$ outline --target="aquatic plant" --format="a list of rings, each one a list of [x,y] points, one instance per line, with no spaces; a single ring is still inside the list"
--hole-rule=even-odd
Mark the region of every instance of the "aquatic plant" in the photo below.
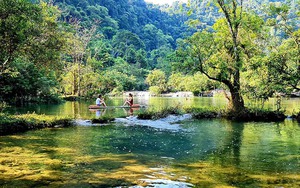
[[[189,108],[185,108],[185,112],[188,113],[192,114],[192,117],[196,119],[213,118],[219,117],[221,114],[221,109],[212,108],[200,107],[191,107]]]
[[[53,116],[45,115],[31,114],[13,115],[9,115],[1,112],[0,117],[0,135],[13,134],[11,133],[23,132],[28,130],[44,128],[49,127],[65,127],[73,125],[73,121],[72,119],[68,117]]]
[[[234,112],[219,108],[199,107],[189,107],[185,108],[179,107],[170,107],[157,110],[147,110],[143,111],[138,114],[138,119],[157,119],[166,117],[169,115],[173,114],[177,115],[185,113],[191,114],[193,118],[197,119],[214,118],[223,118],[231,120],[240,121],[283,121],[286,117],[283,111],[278,110],[274,111],[268,109],[254,108],[248,108],[243,111],[238,112]],[[299,118],[300,113],[294,116]]]
[[[91,121],[93,122],[91,123],[108,123],[113,121],[116,119],[114,117],[106,115],[102,116],[101,116],[97,118],[93,118]]]
[[[178,115],[183,114],[183,110],[177,106],[175,107],[170,107],[164,108],[157,110],[149,109],[139,112],[137,116],[138,119],[158,119],[166,117],[169,115]]]

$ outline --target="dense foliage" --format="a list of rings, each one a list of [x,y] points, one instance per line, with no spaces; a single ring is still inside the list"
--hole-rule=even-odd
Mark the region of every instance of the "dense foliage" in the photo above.
[[[258,12],[250,11],[249,4],[244,4],[243,0],[228,1],[224,0],[218,0],[214,2],[220,9],[222,16],[216,20],[212,26],[205,29],[201,29],[186,39],[182,46],[177,51],[181,59],[179,67],[190,72],[194,72],[199,71],[209,78],[225,85],[229,92],[226,96],[229,101],[229,108],[234,112],[239,112],[245,110],[243,95],[251,97],[266,99],[277,92],[281,92],[288,93],[287,87],[298,90],[299,82],[299,72],[300,68],[298,51],[299,43],[299,11],[300,10],[294,7],[299,7],[299,1],[294,1],[288,5],[279,3],[274,4],[270,4],[267,16],[261,15]],[[289,46],[293,51],[284,51],[280,56],[280,51],[277,46],[283,45],[287,48],[286,41],[290,41]],[[273,41],[276,41],[276,48],[274,45]]]
[[[33,100],[33,98],[38,98],[39,100],[48,99],[49,96],[56,94],[55,89],[57,82],[56,72],[63,66],[60,60],[60,52],[62,51],[64,42],[63,33],[59,27],[57,20],[58,10],[54,7],[49,7],[46,3],[34,4],[24,0],[18,1],[8,0],[10,1],[0,1],[0,39],[1,43],[0,50],[0,99],[12,102],[21,102]]]
[[[87,97],[94,97],[99,93],[119,94],[127,90],[148,90],[155,94],[173,91],[191,91],[196,95],[202,92],[216,88],[222,88],[230,91],[228,97],[233,110],[240,110],[244,108],[243,97],[266,99],[276,93],[283,93],[288,94],[294,91],[299,91],[300,52],[299,17],[299,0],[289,1],[276,1],[266,0],[262,1],[242,0],[229,1],[225,0],[193,0],[186,4],[176,2],[171,5],[160,6],[146,3],[142,0],[53,0],[44,1],[14,0],[0,0],[0,42],[5,45],[0,46],[0,99],[12,103],[21,103],[29,101],[52,101],[59,95],[71,95]]]

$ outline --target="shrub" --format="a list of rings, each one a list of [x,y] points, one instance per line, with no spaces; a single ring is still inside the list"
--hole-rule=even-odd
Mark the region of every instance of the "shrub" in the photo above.
[[[100,116],[99,118],[95,118],[91,120],[93,124],[94,123],[107,123],[111,122],[115,120],[115,118],[110,116]]]
[[[139,113],[137,117],[139,119],[157,119],[166,117],[171,114],[176,115],[182,114],[182,110],[179,109],[181,108],[175,107],[166,107],[168,108],[164,108],[157,111],[151,110],[146,110]]]
[[[202,108],[196,107],[198,108],[187,108],[184,110],[188,113],[192,114],[192,117],[196,119],[213,118],[219,117],[221,113],[220,110],[219,110],[212,108]]]
[[[223,116],[227,118],[227,119],[241,121],[283,121],[286,117],[286,116],[283,111],[274,111],[263,109],[259,109],[253,108],[251,109],[246,109],[243,111],[236,113],[238,112],[232,112],[230,111],[223,114]]]

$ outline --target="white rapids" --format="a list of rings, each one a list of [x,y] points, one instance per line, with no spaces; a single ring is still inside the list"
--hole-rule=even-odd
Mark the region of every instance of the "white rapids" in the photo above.
[[[174,115],[170,115],[165,118],[163,118],[156,120],[143,120],[139,119],[135,116],[124,118],[116,118],[115,121],[117,123],[121,123],[128,126],[133,126],[137,125],[150,127],[158,129],[169,130],[178,131],[176,130],[181,130],[181,127],[179,123],[177,122],[189,119],[191,119],[192,116],[189,114],[185,114],[183,115],[176,116]]]
[[[135,116],[132,116],[124,118],[116,118],[114,121],[115,123],[120,124],[127,126],[137,126],[135,125],[151,127],[156,129],[177,131],[182,129],[180,124],[178,122],[185,120],[191,119],[193,117],[189,114],[185,114],[183,115],[170,115],[165,118],[163,118],[156,120],[145,120],[139,119]],[[75,120],[75,124],[81,126],[98,126],[107,125],[105,124],[96,124],[98,123],[93,124],[90,120],[86,120],[79,119]]]

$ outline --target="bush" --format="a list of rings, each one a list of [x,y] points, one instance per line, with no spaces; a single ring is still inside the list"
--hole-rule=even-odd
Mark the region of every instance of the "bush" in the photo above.
[[[227,111],[222,109],[193,107],[182,109],[178,107],[167,107],[169,108],[165,108],[158,111],[148,110],[143,111],[138,114],[138,119],[156,119],[163,118],[171,114],[176,114],[174,115],[183,114],[183,112],[191,114],[193,118],[197,119],[214,118],[225,118],[230,120],[241,121],[283,121],[286,117],[282,111],[273,111],[261,109],[245,109],[247,110],[236,113],[238,112]],[[294,116],[298,118],[299,121],[300,114],[299,112],[299,114]]]
[[[184,110],[188,113],[191,113],[193,118],[198,119],[211,118],[215,118],[220,116],[221,114],[220,110],[218,111],[217,109],[209,108],[200,108],[196,107],[198,108],[187,108]]]
[[[146,110],[142,112],[139,113],[137,117],[139,119],[158,119],[167,117],[169,115],[174,114],[172,115],[177,115],[182,114],[182,110],[179,109],[181,108],[175,107],[166,107],[168,108],[164,108],[158,111]]]
[[[149,87],[149,90],[152,95],[158,95],[162,93],[161,89],[157,86],[153,86]]]

